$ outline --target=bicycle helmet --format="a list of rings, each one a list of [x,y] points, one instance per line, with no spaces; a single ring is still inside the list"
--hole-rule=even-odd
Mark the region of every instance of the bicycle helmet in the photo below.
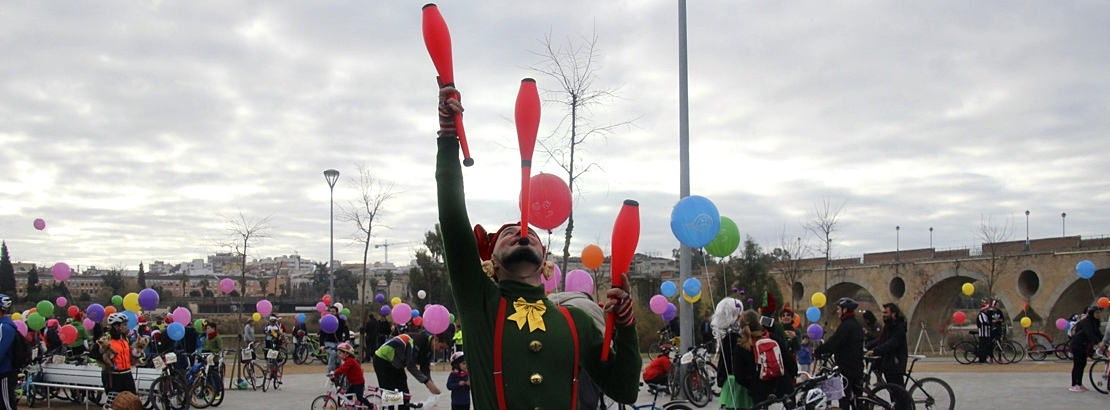
[[[673,345],[669,344],[664,344],[660,346],[660,349],[663,354],[668,354],[674,350],[674,349]]]
[[[1089,305],[1084,311],[1084,315],[1089,315],[1095,312],[1101,311],[1102,309],[1097,305]]]
[[[826,396],[821,388],[816,388],[808,390],[804,398],[804,404],[809,408],[817,408],[816,406],[823,404],[826,400]]]
[[[272,322],[276,322],[278,320],[277,316],[272,315],[269,317],[269,321]]]
[[[128,318],[125,314],[121,313],[114,313],[109,315],[107,320],[109,325],[112,325],[124,323],[124,324],[128,322]]]
[[[339,352],[344,352],[350,355],[354,355],[354,350],[351,344],[347,343],[348,342],[344,342],[335,347]]]
[[[344,307],[342,303],[337,302],[333,304],[332,307],[336,308],[338,311],[342,312]]]
[[[13,304],[12,298],[5,294],[0,294],[0,311],[5,313],[10,312]]]
[[[845,297],[839,299],[836,303],[837,306],[850,310],[855,310],[859,306],[858,302],[851,298]]]

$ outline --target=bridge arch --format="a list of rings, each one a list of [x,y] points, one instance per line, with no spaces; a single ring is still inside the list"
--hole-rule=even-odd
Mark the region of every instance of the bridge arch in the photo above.
[[[1039,312],[1044,320],[1042,325],[1047,332],[1055,332],[1062,337],[1064,333],[1055,328],[1055,320],[1059,318],[1067,318],[1073,313],[1081,312],[1086,307],[1094,303],[1098,297],[1105,293],[1107,288],[1110,284],[1110,268],[1095,271],[1094,276],[1088,281],[1073,275],[1072,279],[1063,281],[1054,289],[1049,301],[1050,308],[1048,312]]]
[[[827,323],[833,328],[839,325],[840,321],[839,317],[835,317],[835,304],[838,299],[845,297],[853,298],[860,303],[859,310],[870,310],[879,317],[879,310],[877,309],[880,304],[876,296],[876,292],[871,283],[865,280],[858,278],[845,275],[838,275],[839,282],[830,285],[826,293],[827,301],[823,314],[828,316],[821,321]]]

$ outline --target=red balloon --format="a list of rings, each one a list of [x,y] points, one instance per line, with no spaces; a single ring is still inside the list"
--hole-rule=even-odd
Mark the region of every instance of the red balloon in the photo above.
[[[962,324],[965,322],[966,318],[966,314],[962,311],[958,311],[953,314],[953,318],[956,324]]]
[[[170,324],[174,323],[174,320],[172,316],[171,315],[167,315],[164,320],[164,321],[166,324]]]
[[[530,182],[528,201],[529,214],[528,223],[543,230],[552,230],[563,224],[568,219],[572,209],[571,193],[567,184],[559,177],[552,174],[541,173],[531,177]]]
[[[75,342],[78,336],[78,332],[76,328],[71,324],[66,325],[61,327],[59,331],[59,335],[61,339],[62,343],[67,344],[67,345]]]
[[[414,326],[419,327],[423,326],[423,320],[421,317],[417,317],[413,319],[412,322]]]
[[[72,318],[76,318],[79,313],[80,315],[80,309],[76,306],[70,305],[67,309],[67,314]]]
[[[325,305],[330,307],[332,304],[332,299],[330,295],[329,294],[325,294],[322,299]]]

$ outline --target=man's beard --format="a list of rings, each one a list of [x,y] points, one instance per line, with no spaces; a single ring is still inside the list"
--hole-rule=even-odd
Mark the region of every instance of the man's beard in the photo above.
[[[504,269],[514,272],[525,264],[534,265],[540,265],[544,262],[536,253],[533,249],[527,247],[521,246],[504,256],[501,260],[501,264]]]

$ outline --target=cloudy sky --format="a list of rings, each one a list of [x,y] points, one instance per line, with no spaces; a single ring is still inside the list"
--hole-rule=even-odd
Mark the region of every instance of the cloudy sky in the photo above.
[[[239,2],[211,1],[62,2],[0,2],[0,225],[14,261],[136,267],[139,261],[180,262],[216,252],[228,226],[222,216],[269,217],[272,236],[257,244],[252,257],[297,253],[315,260],[328,259],[328,191],[321,171],[332,167],[344,174],[334,191],[337,205],[345,205],[357,195],[349,180],[361,163],[394,186],[395,197],[386,203],[373,243],[418,241],[437,221],[434,185],[436,75],[420,35],[422,1]],[[708,197],[748,235],[767,247],[802,235],[808,212],[825,200],[844,204],[832,253],[844,257],[894,249],[899,225],[901,249],[929,247],[931,226],[935,248],[971,247],[976,226],[986,217],[1013,227],[1014,239],[1024,239],[1026,209],[1033,238],[1061,235],[1061,212],[1066,212],[1067,235],[1110,235],[1110,161],[1106,161],[1110,112],[1110,4],[1095,1],[1045,2],[694,1],[688,5],[692,193]],[[454,40],[456,76],[467,107],[466,124],[476,165],[465,170],[472,222],[493,225],[516,219],[515,201],[520,179],[512,108],[520,78],[536,76],[542,89],[554,89],[555,82],[528,69],[541,63],[542,39],[550,35],[558,46],[597,34],[596,87],[616,90],[617,97],[589,111],[593,124],[632,123],[586,142],[580,160],[598,165],[580,180],[572,255],[591,242],[608,249],[613,221],[623,198],[640,200],[643,225],[639,251],[667,254],[678,245],[669,228],[670,211],[678,199],[678,15],[675,1],[484,1],[441,3]],[[336,259],[362,260],[351,222],[336,221]],[[565,111],[545,104],[540,136],[555,134]],[[391,247],[391,261],[406,261],[415,244]],[[537,151],[535,171],[561,172]],[[33,229],[35,217],[48,222],[44,232]],[[369,259],[385,258],[380,248]]]

